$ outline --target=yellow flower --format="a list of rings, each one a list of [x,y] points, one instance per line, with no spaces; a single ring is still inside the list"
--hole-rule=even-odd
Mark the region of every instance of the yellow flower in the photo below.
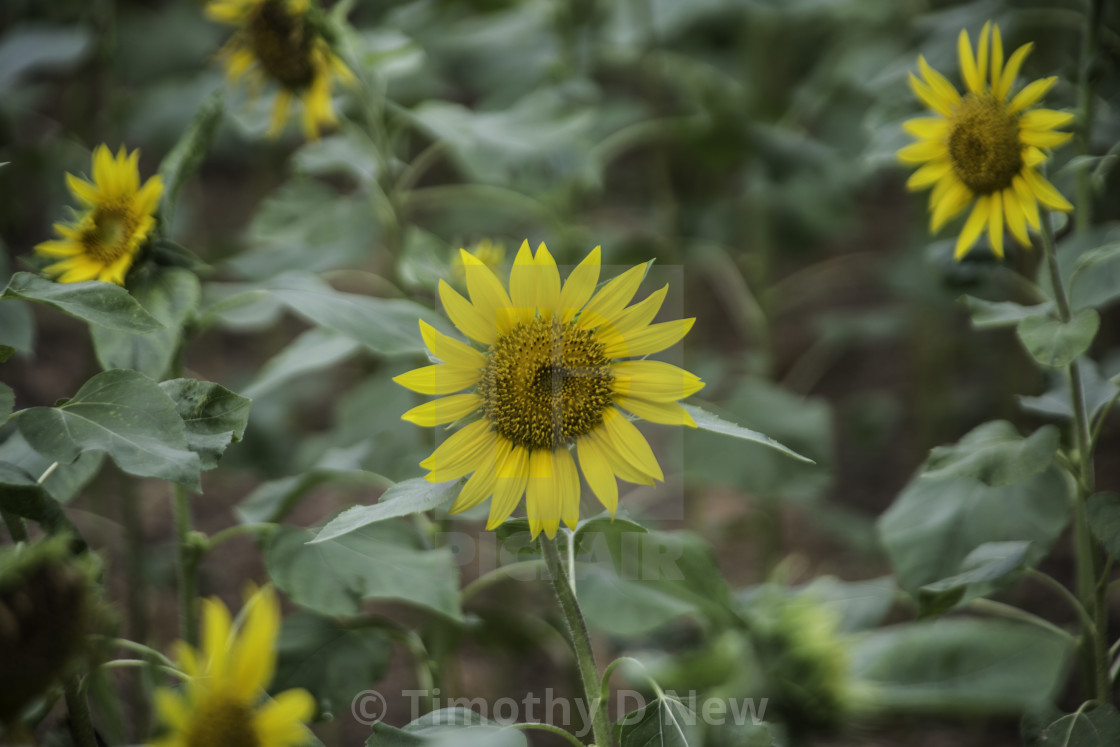
[[[194,747],[217,745],[228,747],[292,747],[310,742],[310,735],[304,724],[315,712],[313,697],[303,689],[288,690],[262,703],[264,690],[274,675],[276,642],[281,621],[279,603],[272,588],[264,587],[247,598],[243,624],[235,631],[227,608],[217,599],[203,601],[201,652],[180,641],[178,652],[178,665],[189,678],[183,692],[162,689],[156,690],[155,705],[169,731],[161,738],[151,743],[154,747]]]
[[[331,102],[331,89],[334,77],[348,83],[354,76],[309,21],[309,0],[210,0],[204,11],[211,19],[237,27],[237,31],[222,51],[229,78],[235,82],[247,74],[256,89],[269,79],[279,86],[269,130],[271,136],[278,135],[286,122],[293,97],[298,97],[303,104],[302,127],[308,139],[318,138],[320,127],[334,125],[337,121]]]
[[[898,151],[901,162],[921,166],[906,182],[911,191],[934,187],[930,199],[932,233],[976,200],[956,243],[955,256],[959,259],[969,251],[986,226],[991,246],[997,256],[1003,257],[1003,224],[1021,245],[1029,246],[1028,225],[1038,231],[1040,224],[1038,202],[1052,209],[1069,212],[1073,207],[1037,170],[1048,159],[1045,150],[1067,142],[1072,134],[1056,130],[1072,122],[1073,114],[1034,107],[1057,82],[1057,77],[1035,80],[1009,99],[1012,86],[1032,43],[1019,47],[1005,62],[999,27],[986,23],[981,32],[975,57],[967,33],[962,29],[958,42],[960,63],[967,90],[962,96],[953,85],[918,56],[922,80],[911,72],[910,85],[916,96],[939,116],[914,118],[903,125],[918,141]]]
[[[450,395],[410,409],[401,418],[427,428],[475,417],[441,444],[420,466],[430,470],[427,479],[437,483],[470,475],[450,511],[464,511],[492,497],[488,526],[491,530],[511,516],[524,493],[532,534],[554,536],[562,519],[572,529],[579,520],[580,482],[572,447],[591,490],[613,515],[618,503],[617,478],[649,486],[664,476],[648,443],[623,410],[655,423],[696,426],[690,414],[677,402],[704,387],[698,377],[669,363],[632,359],[660,352],[682,339],[694,323],[694,318],[651,324],[669,290],[667,285],[636,304],[629,305],[643,278],[645,265],[632,268],[596,291],[600,270],[600,249],[596,248],[561,282],[555,262],[543,243],[534,257],[525,241],[513,262],[508,292],[491,270],[475,256],[462,250],[470,301],[441,280],[438,293],[454,326],[485,348],[486,352],[443,334],[421,320],[421,333],[429,350],[440,363],[411,371],[394,378],[400,385],[426,395]]]
[[[71,174],[65,175],[69,189],[87,211],[70,224],[54,224],[54,230],[62,239],[42,242],[34,248],[39,254],[63,260],[45,268],[44,272],[64,283],[99,280],[121,284],[134,261],[136,254],[155,226],[154,216],[163,188],[162,180],[157,174],[140,186],[138,164],[139,150],[128,154],[123,146],[114,158],[106,144],[95,148],[92,159],[92,183]]]

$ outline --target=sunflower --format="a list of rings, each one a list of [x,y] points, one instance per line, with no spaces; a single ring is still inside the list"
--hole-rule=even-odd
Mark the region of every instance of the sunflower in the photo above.
[[[311,695],[301,688],[288,690],[262,703],[264,690],[274,675],[276,643],[281,620],[278,600],[270,587],[265,587],[248,596],[243,625],[235,631],[228,609],[217,599],[203,601],[203,646],[200,652],[181,641],[178,652],[178,665],[189,678],[183,692],[158,689],[155,698],[156,707],[169,730],[163,737],[151,743],[155,747],[194,747],[216,745],[227,747],[293,747],[310,742],[310,735],[304,724],[314,714],[315,704]]]
[[[967,90],[962,96],[950,82],[927,64],[923,57],[918,58],[922,79],[910,73],[910,85],[916,96],[939,116],[912,118],[903,127],[919,140],[899,150],[898,157],[904,163],[921,166],[906,182],[911,191],[933,187],[930,202],[932,232],[937,232],[948,220],[974,204],[956,243],[955,255],[958,260],[969,251],[986,226],[992,251],[1002,258],[1004,223],[1018,243],[1029,247],[1028,227],[1040,230],[1038,203],[1055,210],[1070,211],[1073,207],[1037,170],[1047,159],[1046,150],[1067,142],[1073,135],[1057,130],[1073,121],[1073,114],[1034,107],[1057,82],[1056,76],[1035,80],[1008,99],[1016,76],[1033,45],[1029,43],[1018,48],[1005,63],[999,27],[986,22],[981,31],[975,57],[967,33],[962,29],[958,42],[960,63]]]
[[[41,255],[62,260],[45,268],[44,272],[64,283],[99,280],[121,284],[134,261],[136,254],[156,225],[154,216],[163,188],[160,176],[153,176],[140,187],[138,166],[139,150],[128,154],[122,145],[115,158],[106,145],[100,145],[94,151],[92,158],[92,183],[71,174],[66,175],[67,185],[75,197],[87,210],[69,224],[55,224],[54,229],[61,239],[42,242],[34,248]]]
[[[293,98],[299,98],[303,104],[302,127],[308,139],[316,139],[322,126],[333,126],[337,121],[331,102],[331,88],[335,78],[349,83],[354,76],[310,21],[310,0],[210,0],[204,11],[211,19],[237,27],[237,31],[222,51],[229,78],[235,81],[248,74],[256,88],[270,79],[279,86],[269,130],[271,136],[278,135],[286,122]]]
[[[596,290],[600,271],[600,248],[595,249],[572,271],[562,286],[555,261],[542,243],[534,257],[526,241],[515,256],[508,291],[482,260],[463,250],[469,301],[442,280],[438,288],[442,303],[455,327],[487,350],[482,350],[441,333],[421,320],[421,334],[431,354],[442,363],[413,370],[393,379],[406,388],[426,395],[450,395],[410,409],[401,418],[427,428],[472,418],[420,464],[429,471],[427,479],[436,483],[469,476],[450,511],[467,511],[492,496],[488,530],[508,519],[524,493],[533,538],[543,530],[553,538],[561,520],[572,529],[579,520],[580,480],[572,448],[591,490],[613,516],[618,504],[617,478],[649,486],[664,476],[649,445],[626,412],[653,422],[696,427],[693,417],[677,402],[704,387],[697,376],[665,362],[633,359],[663,351],[683,338],[694,322],[692,318],[652,324],[668,291],[668,285],[630,306],[647,266],[636,266]]]

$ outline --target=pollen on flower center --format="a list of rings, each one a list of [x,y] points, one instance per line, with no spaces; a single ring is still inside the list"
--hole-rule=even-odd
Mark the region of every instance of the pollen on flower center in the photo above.
[[[186,736],[186,747],[214,747],[218,745],[225,747],[262,747],[258,734],[253,724],[253,712],[249,707],[233,699],[216,694],[212,694],[201,703],[192,719],[190,731]]]
[[[247,26],[249,42],[255,57],[268,75],[290,90],[302,90],[311,84],[315,76],[310,54],[312,37],[302,16],[293,14],[285,8],[283,0],[266,0],[254,12]]]
[[[81,235],[81,241],[88,254],[100,262],[110,263],[125,255],[128,251],[129,242],[136,228],[137,220],[125,206],[108,205],[98,207],[90,216],[88,225],[83,228]]]
[[[554,449],[571,444],[577,438],[590,432],[602,422],[603,414],[612,401],[613,381],[603,347],[592,330],[580,328],[573,321],[565,324],[556,319],[539,317],[528,323],[520,322],[506,334],[500,336],[492,348],[478,385],[484,414],[499,434],[515,444],[531,449]]]
[[[977,194],[988,194],[1000,191],[1011,185],[1013,177],[1020,172],[1023,166],[1018,118],[1008,110],[1007,105],[990,95],[967,94],[962,100],[957,110],[951,116],[949,124],[948,149],[954,171],[964,184]]]

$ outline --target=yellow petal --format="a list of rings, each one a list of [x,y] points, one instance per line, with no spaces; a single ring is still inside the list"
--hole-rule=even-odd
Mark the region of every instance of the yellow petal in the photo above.
[[[946,143],[940,140],[922,140],[904,147],[898,151],[897,156],[901,162],[909,164],[920,164],[930,161],[947,159],[949,154]]]
[[[1022,156],[1025,165],[1030,168],[1034,168],[1042,164],[1046,159],[1045,153],[1037,147],[1030,146],[1023,149]]]
[[[572,270],[564,284],[561,292],[559,305],[562,310],[562,321],[566,323],[584,306],[591,297],[597,284],[600,271],[600,257],[601,249],[597,246]]]
[[[931,217],[931,232],[935,233],[941,229],[947,221],[959,214],[970,202],[973,196],[967,186],[954,177],[948,188],[940,197],[933,210]]]
[[[580,468],[588,484],[598,499],[614,518],[618,502],[618,488],[615,476],[606,457],[590,436],[583,436],[577,440],[576,444]]]
[[[160,198],[163,192],[163,184],[161,176],[155,175],[147,180],[137,193],[135,200],[136,207],[139,212],[146,214],[151,214],[155,212],[158,206]]]
[[[945,137],[948,133],[948,119],[941,117],[919,117],[905,121],[902,126],[904,130],[918,138],[925,139],[933,139]]]
[[[1024,112],[1020,119],[1020,128],[1030,130],[1053,130],[1070,124],[1074,119],[1074,114],[1067,112],[1048,109],[1035,109]]]
[[[647,326],[627,335],[605,347],[604,354],[610,359],[645,356],[659,352],[675,344],[685,336],[695,322],[695,318],[686,318]]]
[[[63,258],[66,257],[72,257],[81,254],[84,250],[82,245],[73,241],[67,240],[50,240],[36,244],[35,251],[46,256]]]
[[[958,52],[962,75],[969,90],[974,93],[979,94],[983,92],[983,81],[977,67],[976,61],[972,53],[971,43],[966,30],[962,29],[958,37]]]
[[[981,195],[978,199],[958,238],[954,254],[955,258],[959,260],[969,251],[981,233],[990,215],[989,196]]]
[[[994,193],[989,198],[989,214],[988,227],[989,241],[993,251],[998,258],[1003,258],[1004,254],[1003,243],[1003,211],[1002,202],[999,193]]]
[[[1072,133],[1055,131],[1042,131],[1024,129],[1020,131],[1020,140],[1025,144],[1041,148],[1054,148],[1064,144],[1072,138]]]
[[[96,205],[99,201],[99,191],[96,185],[68,173],[65,176],[68,187],[75,197],[88,206]]]
[[[1018,74],[1022,64],[1026,57],[1033,48],[1033,42],[1021,46],[1013,53],[1003,71],[995,92],[998,100],[1005,101]]]
[[[107,146],[103,144],[94,149],[92,162],[93,180],[102,192],[118,195],[119,191],[116,186],[116,175],[115,162],[111,152]]]
[[[606,459],[610,469],[619,478],[636,484],[653,485],[656,480],[651,476],[646,474],[632,465],[622,454],[620,450],[613,444],[607,433],[605,426],[600,426],[589,433],[585,438],[590,438],[593,444]]]
[[[1036,230],[1040,230],[1041,226],[1040,222],[1040,218],[1037,206],[1037,201],[1025,179],[1020,175],[1016,175],[1012,181],[1012,186],[1018,200],[1018,204],[1022,209],[1028,225]]]
[[[461,368],[445,364],[435,364],[410,371],[392,378],[394,381],[404,387],[422,394],[433,395],[452,394],[477,383],[481,375],[478,370]]]
[[[660,424],[693,427],[697,427],[693,418],[682,406],[675,402],[654,402],[632,397],[616,396],[614,400],[616,405],[647,421]]]
[[[683,399],[701,390],[705,383],[697,376],[686,370],[665,362],[644,360],[619,362],[611,365],[611,373],[614,377],[613,388],[616,393],[622,396],[635,396],[652,402],[668,402]]]
[[[537,308],[536,279],[536,267],[528,240],[525,239],[519,249],[514,260],[510,275],[510,297],[516,314],[521,321],[528,323],[535,317]]]
[[[1002,190],[1002,197],[1007,225],[1013,236],[1022,246],[1029,247],[1030,243],[1025,216],[1013,188],[1009,188]]]
[[[609,347],[648,325],[654,319],[661,307],[667,294],[669,285],[667,284],[642,301],[633,305],[617,314],[614,318],[605,322],[598,330],[599,341],[605,346]]]
[[[953,107],[937,94],[930,85],[922,81],[911,72],[909,78],[910,87],[919,100],[931,109],[946,117],[952,115]]]
[[[629,304],[642,282],[646,269],[646,265],[639,265],[628,270],[621,275],[611,280],[592,297],[585,307],[579,318],[580,326],[589,329],[597,327],[611,319]]]
[[[465,343],[442,333],[421,319],[419,325],[422,337],[427,348],[437,359],[457,368],[471,370],[484,368],[486,364],[486,356]]]
[[[482,503],[493,493],[497,478],[497,468],[504,463],[512,448],[512,443],[505,439],[499,437],[491,454],[485,458],[482,464],[467,481],[449,510],[452,513],[459,513],[470,509]]]
[[[945,176],[951,168],[951,162],[947,160],[941,160],[928,162],[912,174],[906,182],[906,187],[910,190],[914,191],[924,189],[929,187]]]
[[[1037,80],[1024,87],[1011,101],[1009,105],[1009,111],[1014,114],[1024,110],[1041,100],[1057,82],[1058,78],[1054,76]]]
[[[485,345],[493,345],[497,338],[497,328],[485,319],[474,306],[442,279],[439,282],[439,293],[441,302],[446,313],[456,327],[467,336]]]
[[[230,657],[230,676],[236,692],[247,700],[255,699],[271,680],[275,671],[276,643],[280,628],[280,614],[279,603],[272,588],[267,586],[258,591],[250,600],[244,625],[238,635]]]
[[[561,508],[553,452],[544,448],[531,451],[529,466],[529,475],[526,488],[526,508],[529,521],[531,534],[534,539],[543,530],[550,539],[554,538],[559,526]]]
[[[580,496],[581,488],[579,476],[575,462],[570,451],[567,447],[560,447],[553,455],[558,494],[561,507],[561,518],[570,530],[575,530],[579,520]]]
[[[1022,174],[1031,191],[1041,203],[1052,209],[1067,212],[1072,211],[1073,207],[1045,178],[1032,169],[1024,169]]]
[[[542,311],[542,315],[547,317],[560,307],[561,283],[557,266],[555,260],[547,249],[546,245],[542,242],[538,247],[534,261],[539,269],[535,279],[536,288],[538,299],[538,306]]]
[[[994,24],[992,30],[992,43],[990,77],[992,87],[995,88],[999,83],[1001,79],[1003,60],[1003,47],[1001,34],[998,24]]]
[[[458,474],[460,477],[479,465],[491,453],[486,449],[492,445],[496,446],[495,435],[488,420],[481,419],[465,426],[448,437],[427,458],[420,462],[420,466],[433,472],[453,471],[465,464],[472,467]],[[435,482],[440,482],[456,478],[452,476],[442,476],[434,477],[429,474],[428,478]]]
[[[315,699],[304,689],[289,689],[278,694],[254,713],[254,727],[261,744],[271,747],[294,747],[307,744],[310,740],[310,736],[304,724],[315,715]]]
[[[516,508],[525,489],[529,472],[529,451],[522,446],[513,446],[509,454],[498,470],[487,527],[488,530],[492,530],[505,521]]]
[[[471,300],[475,308],[489,326],[493,327],[499,334],[506,332],[512,327],[513,315],[513,304],[501,283],[487,265],[462,248],[460,251],[468,289]]]
[[[980,81],[980,90],[975,92],[980,93],[987,88],[987,84],[986,77],[988,73],[989,40],[991,21],[985,23],[981,30],[978,42],[976,65],[976,74]]]
[[[928,65],[924,57],[920,55],[918,61],[921,74],[933,95],[937,98],[940,106],[934,108],[946,115],[960,103],[960,94],[952,83],[937,71]]]
[[[185,730],[190,721],[188,708],[182,696],[176,692],[166,688],[157,688],[154,694],[154,704],[162,722],[177,731]]]
[[[402,415],[401,419],[423,427],[432,427],[453,422],[474,412],[481,407],[481,399],[478,394],[469,393],[454,395],[431,401],[410,409]]]
[[[637,470],[657,480],[663,480],[664,476],[646,439],[634,425],[620,412],[613,408],[608,408],[603,415],[603,421],[607,437],[611,444],[626,461]]]
[[[208,675],[219,681],[224,679],[231,640],[231,620],[228,610],[222,602],[216,599],[204,599],[201,603],[202,631],[201,639],[205,670]]]

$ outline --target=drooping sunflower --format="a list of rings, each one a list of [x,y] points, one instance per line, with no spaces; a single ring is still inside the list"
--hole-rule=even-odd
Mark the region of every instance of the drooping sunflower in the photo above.
[[[155,214],[163,189],[161,176],[150,177],[141,187],[138,166],[139,150],[128,153],[122,145],[115,158],[105,144],[94,149],[92,160],[92,183],[71,174],[66,175],[68,188],[85,209],[74,222],[54,224],[54,230],[61,238],[40,243],[34,249],[38,254],[62,260],[45,268],[44,272],[64,283],[99,280],[122,284],[139,251],[155,226]]]
[[[276,643],[281,621],[279,603],[271,587],[265,587],[248,596],[243,625],[234,630],[228,609],[218,600],[203,600],[202,650],[198,651],[182,641],[178,647],[178,666],[189,678],[182,691],[158,689],[155,696],[156,707],[168,730],[165,735],[151,743],[152,747],[197,747],[201,745],[222,745],[229,747],[295,747],[310,742],[310,734],[304,725],[314,713],[315,704],[311,695],[303,689],[286,690],[267,702],[263,692],[275,673]]]
[[[238,28],[221,53],[230,79],[236,81],[247,75],[256,90],[269,80],[279,86],[268,135],[277,136],[285,125],[293,99],[299,98],[303,106],[301,121],[304,133],[310,139],[317,139],[321,127],[334,125],[337,121],[331,101],[331,88],[336,78],[344,82],[353,80],[353,73],[332,51],[328,43],[311,22],[309,0],[210,0],[205,10],[209,18]]]
[[[903,127],[919,140],[899,150],[898,157],[904,163],[921,166],[906,182],[911,191],[934,187],[930,196],[931,232],[935,232],[970,204],[974,205],[957,239],[955,255],[960,260],[971,248],[986,227],[993,252],[1002,258],[1004,224],[1019,243],[1029,247],[1028,227],[1040,230],[1039,203],[1054,210],[1070,211],[1073,207],[1037,170],[1047,159],[1047,150],[1066,143],[1073,135],[1057,130],[1073,121],[1073,114],[1034,107],[1057,82],[1056,76],[1033,81],[1009,99],[1012,86],[1033,43],[1022,45],[1005,62],[999,26],[986,23],[981,31],[975,56],[967,32],[962,30],[957,41],[960,63],[967,90],[962,94],[919,55],[918,62],[922,78],[910,74],[911,89],[937,116],[910,119]]]
[[[553,257],[542,243],[534,256],[525,241],[514,259],[508,291],[490,269],[470,252],[461,251],[470,301],[441,280],[438,294],[454,326],[485,350],[443,334],[421,320],[420,329],[429,351],[440,363],[411,371],[394,378],[401,386],[426,395],[449,395],[410,409],[401,418],[422,426],[431,427],[472,419],[438,446],[420,465],[429,471],[426,479],[438,483],[470,475],[450,511],[462,512],[492,497],[488,530],[510,517],[524,495],[533,538],[543,531],[553,538],[561,520],[573,529],[578,521],[581,489],[576,460],[594,494],[613,515],[618,503],[617,478],[648,486],[664,477],[650,446],[626,413],[657,423],[695,427],[695,421],[678,402],[703,388],[700,378],[674,365],[641,359],[674,345],[691,329],[693,318],[653,323],[669,288],[665,286],[638,303],[630,304],[644,276],[645,265],[634,267],[597,289],[600,271],[600,249],[594,249],[562,283]]]

